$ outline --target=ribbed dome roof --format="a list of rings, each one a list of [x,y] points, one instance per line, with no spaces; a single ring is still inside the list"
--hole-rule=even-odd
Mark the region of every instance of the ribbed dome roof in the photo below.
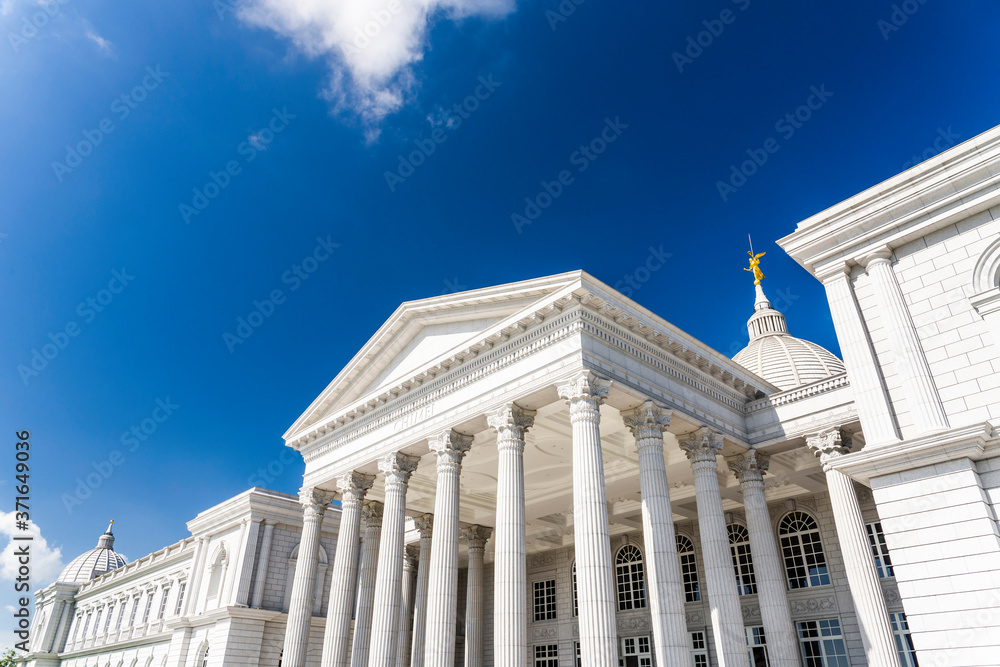
[[[109,525],[108,529],[99,539],[97,547],[78,556],[67,565],[56,580],[60,582],[82,584],[108,572],[124,566],[127,562],[124,556],[114,551],[113,547],[115,538],[112,532],[112,526]]]
[[[758,284],[754,312],[748,323],[750,344],[733,357],[734,361],[782,390],[791,389],[847,372],[843,362],[829,351],[814,343],[791,336],[788,332],[787,323],[783,314],[773,308]]]

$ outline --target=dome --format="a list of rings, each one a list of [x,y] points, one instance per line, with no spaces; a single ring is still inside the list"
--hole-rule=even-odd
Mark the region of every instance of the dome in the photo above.
[[[750,341],[747,347],[733,357],[734,361],[782,390],[788,390],[847,372],[843,362],[828,350],[814,343],[791,336],[788,332],[787,323],[783,314],[773,308],[758,283],[756,287],[757,297],[754,306],[754,313],[748,322]]]
[[[128,562],[124,556],[114,551],[113,547],[115,538],[112,532],[113,520],[107,530],[99,539],[97,546],[93,549],[82,554],[74,559],[68,564],[57,578],[58,582],[82,584],[106,573],[124,566]]]

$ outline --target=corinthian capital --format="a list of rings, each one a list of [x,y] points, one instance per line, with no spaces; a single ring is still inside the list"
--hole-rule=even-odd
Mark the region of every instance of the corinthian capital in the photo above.
[[[583,399],[594,402],[595,406],[607,398],[611,384],[610,380],[599,377],[590,371],[586,371],[575,378],[558,386],[557,390],[560,397],[571,402]]]
[[[317,511],[324,512],[334,498],[334,493],[314,487],[310,487],[301,489],[299,494],[300,502],[306,511]]]
[[[485,548],[485,544],[488,540],[492,533],[492,528],[486,526],[472,525],[465,528],[462,532],[462,536],[466,538],[470,549],[481,549]]]
[[[656,438],[662,440],[662,433],[671,423],[671,411],[661,407],[649,400],[637,407],[620,413],[625,425],[637,440],[648,438]]]
[[[413,518],[414,524],[418,531],[421,539],[426,538],[431,538],[433,529],[433,515],[428,513]]]
[[[525,431],[533,425],[536,411],[522,408],[513,403],[501,407],[495,414],[489,416],[487,420],[489,426],[495,430],[499,436],[510,436],[519,439],[523,439]]]
[[[384,509],[383,503],[369,500],[364,502],[362,508],[362,517],[367,527],[374,528],[380,528],[381,526]]]
[[[379,470],[385,475],[387,492],[392,487],[405,487],[408,483],[410,477],[417,466],[419,461],[419,457],[403,454],[399,452],[395,452],[388,455],[378,461]]]
[[[707,427],[703,427],[679,439],[680,446],[685,452],[688,458],[693,463],[708,462],[715,463],[717,454],[721,451],[723,444],[722,438],[720,434]]]
[[[367,492],[372,486],[375,480],[375,475],[366,474],[352,471],[341,476],[338,480],[337,484],[342,496],[342,502],[357,501],[363,500]]]
[[[762,481],[764,473],[768,470],[769,466],[770,455],[754,450],[750,450],[742,454],[727,459],[727,465],[740,482]]]
[[[851,442],[839,428],[831,428],[806,438],[807,445],[820,460],[825,468],[833,460],[850,452]]]
[[[450,468],[460,466],[463,458],[471,448],[473,440],[473,436],[463,434],[451,429],[429,439],[429,448],[436,453],[439,471],[444,465]]]

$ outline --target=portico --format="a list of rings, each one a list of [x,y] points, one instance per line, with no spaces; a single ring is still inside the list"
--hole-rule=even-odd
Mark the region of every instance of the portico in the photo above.
[[[636,655],[656,653],[659,664],[685,664],[691,660],[691,625],[709,632],[715,664],[749,666],[740,581],[733,573],[732,512],[746,514],[761,624],[773,665],[798,665],[798,646],[768,503],[823,489],[822,464],[807,452],[805,438],[833,428],[862,439],[845,376],[833,373],[801,392],[785,391],[718,353],[584,273],[574,273],[404,304],[284,436],[306,461],[302,498],[313,499],[335,494],[345,502],[345,538],[357,541],[363,531],[354,518],[361,496],[384,505],[377,559],[362,548],[361,569],[377,562],[373,588],[363,571],[353,596],[339,589],[329,612],[323,646],[322,665],[450,667],[463,650],[466,665],[574,664],[559,643],[577,645],[583,666],[616,667],[622,654],[626,611],[651,609]],[[546,589],[530,579],[528,562],[558,548],[573,552],[574,603],[568,637],[528,631],[545,616]],[[695,596],[707,625],[690,604],[674,524],[697,518],[704,575]],[[313,610],[311,600],[293,597],[285,643],[299,642]],[[354,597],[359,601],[353,636],[371,639],[365,660],[348,648],[344,621]],[[622,551],[611,546],[637,532],[644,567],[621,570]],[[338,547],[333,571],[349,573],[358,548]],[[407,545],[418,550],[416,584],[403,582]],[[782,318],[759,292],[755,318]],[[305,667],[306,655],[286,648],[284,666]],[[623,600],[622,571],[641,577]],[[305,589],[310,574],[304,568],[295,571],[296,589]],[[374,615],[369,619],[359,611],[373,590]],[[879,660],[870,653],[871,664],[898,664],[894,653]],[[459,570],[468,568],[465,591],[458,590]],[[845,557],[872,560],[864,550],[845,552]],[[769,493],[764,479],[772,475],[782,481]],[[411,584],[416,605],[403,604]],[[311,553],[306,531],[299,553]],[[481,613],[482,591],[491,602]],[[412,626],[412,639],[400,638]]]

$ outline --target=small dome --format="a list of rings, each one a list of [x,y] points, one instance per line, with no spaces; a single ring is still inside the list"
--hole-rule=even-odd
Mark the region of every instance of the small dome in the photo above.
[[[80,555],[71,561],[57,578],[58,582],[82,584],[106,573],[124,566],[128,562],[124,556],[114,551],[113,547],[115,538],[112,532],[113,520],[107,530],[99,539],[97,547]]]
[[[784,391],[815,382],[847,372],[843,362],[829,351],[814,343],[791,336],[788,332],[787,323],[783,314],[773,308],[764,294],[760,285],[756,285],[756,298],[753,314],[748,322],[750,344],[733,357],[734,361]]]

